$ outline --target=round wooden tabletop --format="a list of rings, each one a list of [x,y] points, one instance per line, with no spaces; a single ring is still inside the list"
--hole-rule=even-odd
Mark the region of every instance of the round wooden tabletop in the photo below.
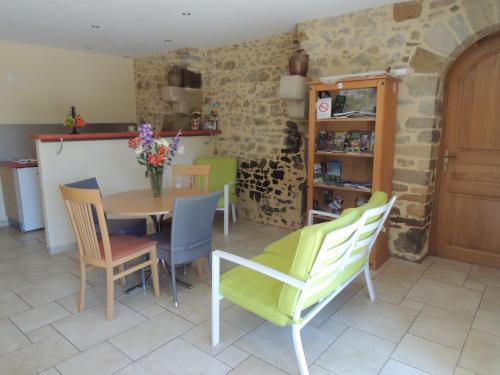
[[[183,197],[197,196],[205,194],[202,190],[191,188],[165,188],[163,192],[162,196],[158,198],[153,198],[152,193],[150,189],[128,191],[109,195],[102,198],[104,211],[111,214],[117,214],[125,216],[132,216],[132,217],[170,214],[173,209],[173,203],[176,198]]]

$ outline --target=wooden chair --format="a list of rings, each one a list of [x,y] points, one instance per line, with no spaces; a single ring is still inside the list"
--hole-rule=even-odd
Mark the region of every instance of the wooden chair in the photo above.
[[[172,165],[172,186],[175,187],[177,186],[177,178],[181,176],[185,177],[189,177],[190,181],[189,187],[197,187],[204,191],[208,193],[208,185],[210,170],[210,165]]]
[[[107,300],[106,317],[108,321],[113,319],[114,281],[118,279],[122,279],[127,275],[149,266],[151,267],[154,292],[155,297],[159,297],[159,286],[156,247],[156,242],[152,240],[133,236],[116,234],[109,237],[109,235],[99,190],[73,188],[60,185],[60,190],[69,213],[76,239],[80,260],[80,291],[79,310],[83,311],[85,304],[85,289],[87,265],[106,269],[107,291]],[[149,259],[123,271],[123,265],[127,262],[141,257],[149,253]],[[92,214],[93,207],[97,215],[100,232],[100,237],[98,237]],[[113,267],[119,267],[119,272],[115,275]]]

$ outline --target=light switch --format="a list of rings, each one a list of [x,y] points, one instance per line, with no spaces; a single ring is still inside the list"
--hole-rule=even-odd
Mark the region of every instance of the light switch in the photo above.
[[[17,77],[16,76],[15,74],[8,74],[7,78],[7,82],[12,83],[16,82]]]

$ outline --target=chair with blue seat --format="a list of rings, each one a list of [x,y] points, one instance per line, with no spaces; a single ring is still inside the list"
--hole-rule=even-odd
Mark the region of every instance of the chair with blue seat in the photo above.
[[[213,192],[219,191],[224,193],[217,205],[217,210],[224,211],[224,235],[228,235],[229,231],[229,209],[231,206],[231,211],[233,223],[236,223],[236,204],[238,199],[236,190],[237,176],[237,160],[235,157],[215,156],[206,156],[202,157],[197,157],[194,162],[195,165],[210,165],[210,171],[208,185],[208,191]]]
[[[387,193],[375,192],[367,204],[355,209],[346,210],[337,220],[308,226],[294,232],[266,247],[262,253],[251,259],[247,259],[219,250],[212,253],[212,344],[217,345],[219,341],[219,301],[225,298],[231,302],[279,326],[291,326],[295,350],[301,374],[309,374],[300,335],[301,329],[360,274],[364,272],[371,301],[375,296],[370,276],[369,263],[370,252],[384,224],[395,201],[394,197],[387,203]],[[238,264],[238,266],[219,276],[221,259]],[[311,215],[309,224],[313,224]]]
[[[213,222],[216,206],[221,194],[220,192],[200,196],[175,199],[171,226],[160,232],[150,234],[147,238],[157,242],[157,256],[166,269],[165,262],[169,265],[171,277],[173,295],[174,307],[178,307],[178,301],[176,285],[176,265],[189,263],[199,258],[207,256],[210,265],[212,249],[212,242]]]

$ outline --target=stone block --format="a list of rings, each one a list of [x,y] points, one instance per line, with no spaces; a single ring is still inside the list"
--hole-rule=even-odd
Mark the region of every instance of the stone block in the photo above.
[[[446,25],[442,22],[437,22],[425,31],[424,36],[424,40],[430,48],[445,55],[449,54],[457,47],[458,43]]]
[[[409,76],[405,79],[404,84],[407,86],[409,95],[414,97],[431,96],[436,96],[438,89],[439,81],[439,77],[436,75],[418,75],[414,74]]]
[[[422,12],[422,0],[416,0],[414,1],[404,2],[402,3],[394,4],[393,9],[393,17],[396,22],[401,22],[403,21],[420,17]]]
[[[428,185],[430,180],[430,172],[425,171],[405,169],[395,168],[393,172],[393,179],[396,181],[406,182],[411,184],[422,185]]]
[[[416,51],[412,58],[410,62],[410,66],[414,69],[416,73],[437,73],[441,72],[444,68],[446,63],[446,57],[438,55],[420,47],[417,47]]]
[[[417,141],[423,143],[435,143],[439,141],[440,137],[440,131],[438,130],[424,130],[420,132],[419,132],[417,136]]]
[[[410,118],[406,121],[405,126],[410,129],[431,129],[435,128],[435,119],[432,117],[417,118],[413,117],[414,118]]]

